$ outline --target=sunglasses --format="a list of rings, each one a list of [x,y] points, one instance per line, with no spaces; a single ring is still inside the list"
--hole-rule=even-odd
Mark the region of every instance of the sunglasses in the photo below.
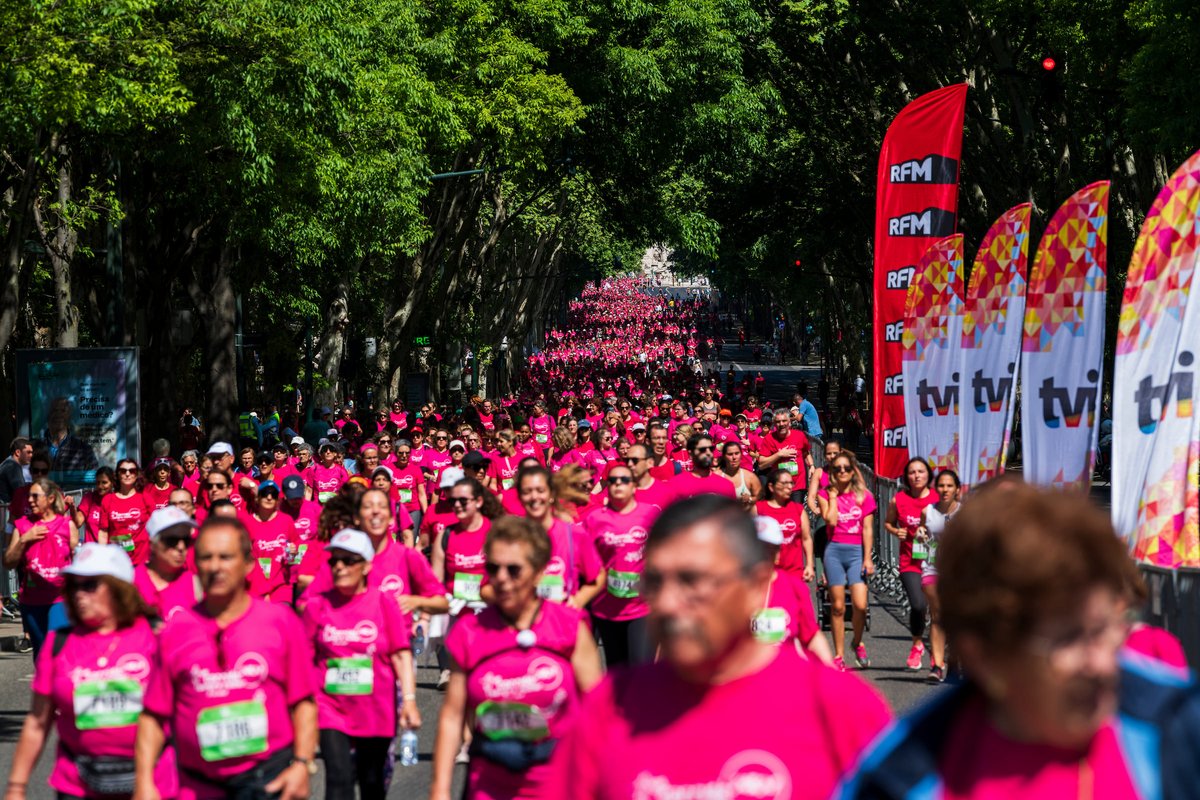
[[[99,578],[93,577],[69,582],[66,587],[67,591],[74,592],[94,593],[98,589],[100,582]]]
[[[229,488],[230,484],[223,482],[219,482],[215,483],[211,482],[208,482],[204,484],[206,488],[211,489],[216,489]]]
[[[129,468],[123,467],[118,469],[119,474],[135,474],[139,471],[135,468]]]
[[[694,452],[699,453],[710,452],[714,450],[714,446],[699,446],[695,448]]]
[[[328,560],[329,564],[333,567],[340,565],[350,566],[352,567],[360,564],[365,563],[365,559],[360,556],[352,555],[331,555]]]
[[[518,580],[524,571],[524,565],[518,564],[499,564],[488,561],[485,565],[485,570],[489,577],[495,578],[503,571],[510,580]]]
[[[393,442],[392,441],[391,439],[382,439],[378,441],[380,445],[389,445]]]
[[[627,458],[621,459],[624,463],[631,466],[640,462],[647,459],[636,457],[625,457]]]
[[[841,474],[846,473],[851,473],[853,470],[853,468],[849,466],[837,465],[831,468],[831,472]]]
[[[632,484],[634,480],[631,476],[612,476],[607,479],[608,486],[615,486],[619,485]]]
[[[280,496],[278,492],[272,491],[268,491],[266,492],[260,491],[258,495],[259,499],[273,499],[277,500]]]
[[[466,506],[476,498],[470,497],[450,497],[450,501],[453,506]]]
[[[160,541],[166,549],[177,549],[182,543],[185,547],[190,547],[192,543],[192,539],[188,536],[182,537],[164,537],[160,538]]]

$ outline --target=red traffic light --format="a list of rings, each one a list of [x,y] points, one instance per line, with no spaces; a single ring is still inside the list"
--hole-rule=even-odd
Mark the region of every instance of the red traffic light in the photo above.
[[[801,266],[801,260],[799,259],[795,259],[794,264],[797,268]]]
[[[1041,63],[1043,70],[1050,72],[1054,71],[1057,66],[1056,60],[1052,57],[1047,56],[1043,59]]]

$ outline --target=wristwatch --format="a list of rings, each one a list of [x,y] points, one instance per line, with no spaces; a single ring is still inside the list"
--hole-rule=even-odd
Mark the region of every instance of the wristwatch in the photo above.
[[[304,765],[307,771],[310,776],[315,776],[318,770],[316,762],[314,758],[309,758],[293,757],[291,761],[292,765],[298,763]]]

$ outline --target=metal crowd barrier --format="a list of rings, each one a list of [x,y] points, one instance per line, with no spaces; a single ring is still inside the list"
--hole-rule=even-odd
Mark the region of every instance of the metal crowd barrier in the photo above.
[[[1200,569],[1190,568],[1171,569],[1143,564],[1138,565],[1148,590],[1149,599],[1143,611],[1143,619],[1148,624],[1168,630],[1180,640],[1190,665],[1194,668],[1200,668],[1200,594]]]

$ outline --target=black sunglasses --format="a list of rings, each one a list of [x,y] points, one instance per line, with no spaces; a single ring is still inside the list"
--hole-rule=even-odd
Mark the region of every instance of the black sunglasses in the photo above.
[[[632,484],[635,480],[630,476],[610,476],[607,480],[608,485],[613,486],[619,485]]]
[[[77,580],[73,580],[68,583],[66,587],[68,591],[72,592],[81,591],[87,593],[92,593],[96,591],[100,583],[99,578],[94,577]]]
[[[468,498],[460,497],[452,497],[449,498],[452,505],[457,506],[465,506],[477,498],[472,497]]]
[[[488,561],[485,565],[485,570],[489,577],[496,578],[503,570],[509,579],[514,580],[519,579],[524,570],[524,565],[518,564],[499,564]]]
[[[226,488],[230,487],[230,483],[222,482],[216,483],[208,482],[204,484],[206,488],[211,489],[217,489]]]
[[[161,537],[160,540],[164,547],[168,549],[175,549],[181,544],[185,545],[185,547],[190,547],[193,542],[192,538],[189,536],[174,536],[172,537]]]
[[[361,556],[353,555],[339,555],[335,554],[330,556],[328,561],[331,566],[345,565],[346,566],[356,566],[366,561]]]

